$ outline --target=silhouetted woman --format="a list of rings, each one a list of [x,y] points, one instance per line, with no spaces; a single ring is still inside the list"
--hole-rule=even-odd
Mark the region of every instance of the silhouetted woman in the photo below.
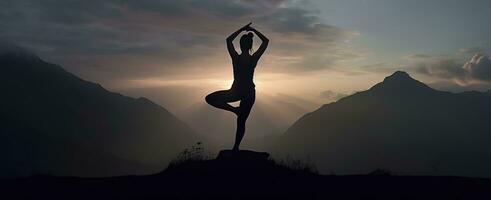
[[[230,35],[226,40],[228,51],[231,57],[233,66],[234,82],[229,90],[223,90],[214,92],[206,96],[206,102],[214,107],[226,110],[235,113],[237,116],[237,126],[235,143],[232,149],[237,151],[239,150],[239,146],[245,132],[245,124],[255,100],[255,87],[253,80],[254,70],[258,61],[267,48],[269,41],[270,40],[254,28],[250,27],[251,22]],[[241,55],[236,52],[233,44],[233,41],[242,31],[252,31],[244,35],[240,38]],[[262,40],[262,43],[257,51],[251,55],[253,40],[253,32]],[[236,101],[240,101],[239,107],[234,107],[227,103]]]

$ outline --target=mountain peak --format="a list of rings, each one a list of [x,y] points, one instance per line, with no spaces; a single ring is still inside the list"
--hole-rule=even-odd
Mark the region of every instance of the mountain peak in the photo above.
[[[392,79],[403,80],[414,80],[407,72],[403,71],[397,71],[395,72],[391,75],[385,78],[385,80],[389,79],[390,81],[390,79],[394,80]]]
[[[419,91],[423,91],[432,90],[432,89],[423,83],[411,77],[407,72],[401,71],[396,71],[391,75],[387,77],[382,81],[384,82],[379,83],[372,87],[372,90],[379,91],[384,91],[394,93],[392,92],[403,93]]]

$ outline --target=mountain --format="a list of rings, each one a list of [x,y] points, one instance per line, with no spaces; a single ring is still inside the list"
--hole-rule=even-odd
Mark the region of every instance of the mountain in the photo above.
[[[454,93],[435,90],[414,79],[404,72],[398,71],[385,79],[368,90],[343,98],[336,102],[324,105],[320,108],[303,116],[291,126],[272,149],[293,156],[309,159],[315,163],[321,172],[325,173],[348,174],[357,174],[364,173],[380,168],[403,174],[434,175],[448,175],[482,177],[491,177],[491,147],[489,143],[491,139],[491,130],[489,126],[491,119],[491,93],[472,92]]]
[[[21,176],[33,174],[46,174],[80,176],[106,176],[149,173],[158,171],[166,166],[168,162],[184,148],[200,140],[189,127],[164,108],[144,98],[135,99],[108,91],[99,85],[81,79],[67,72],[60,66],[46,62],[33,54],[17,51],[0,53],[0,89],[2,96],[0,100],[0,160],[0,177],[11,176]]]

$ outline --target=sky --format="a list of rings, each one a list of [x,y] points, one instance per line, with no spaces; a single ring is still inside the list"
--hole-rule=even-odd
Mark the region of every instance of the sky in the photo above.
[[[415,78],[441,90],[458,91],[491,89],[491,29],[489,25],[491,1],[485,0],[266,0],[183,0],[173,1],[141,0],[107,0],[103,1],[87,0],[1,0],[0,5],[0,41],[7,41],[31,50],[49,62],[60,64],[67,70],[87,80],[100,83],[106,88],[132,96],[146,96],[170,109],[179,110],[201,101],[208,92],[229,88],[232,80],[231,61],[226,50],[225,39],[228,35],[249,22],[271,40],[268,49],[257,66],[255,76],[256,90],[261,94],[293,97],[320,104],[328,102],[357,91],[365,90],[397,70],[407,71]],[[259,46],[259,39],[255,36],[254,49]]]

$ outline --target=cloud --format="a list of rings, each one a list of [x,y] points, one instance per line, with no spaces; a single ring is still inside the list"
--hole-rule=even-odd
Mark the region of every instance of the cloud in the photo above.
[[[463,67],[463,69],[467,72],[467,76],[468,76],[472,79],[485,82],[491,82],[491,60],[489,56],[479,55],[481,54],[477,54],[472,57],[470,61],[466,62]]]
[[[297,74],[299,72],[325,70],[347,60],[355,59],[360,56],[350,49],[347,41],[357,37],[359,33],[322,23],[315,12],[298,7],[286,0],[192,0],[170,1],[146,0],[118,0],[96,1],[77,0],[67,1],[48,0],[42,1],[31,0],[21,1],[8,0],[0,2],[0,38],[18,43],[35,51],[49,60],[63,64],[70,70],[91,80],[100,81],[114,78],[129,79],[159,76],[174,76],[178,74],[199,74],[223,71],[223,67],[231,65],[225,49],[224,40],[232,31],[252,20],[258,28],[271,38],[270,48],[261,64],[266,72]]]
[[[444,91],[456,92],[456,93],[468,91],[490,91],[489,88],[491,88],[491,83],[477,83],[465,85],[461,85],[454,83],[456,82],[444,81],[436,81],[438,82],[429,83],[428,85],[433,88]]]
[[[485,49],[481,47],[472,47],[468,48],[462,48],[458,49],[458,54],[471,54],[471,55],[483,52],[485,52]]]
[[[454,58],[433,58],[425,60],[419,61],[420,62],[417,67],[417,71],[423,74],[430,76],[453,80],[457,83],[461,85],[465,85],[481,83],[491,83],[491,61],[489,56],[485,56],[480,54],[475,54],[470,60],[462,64],[463,63]]]
[[[33,53],[24,48],[20,47],[13,43],[8,41],[0,40],[0,55],[2,55],[8,53],[18,53],[27,54],[31,54]]]
[[[331,90],[327,90],[322,92],[321,91],[320,95],[322,98],[334,101],[338,100],[349,95],[346,94],[335,92]]]
[[[426,59],[434,57],[434,56],[426,54],[410,54],[410,55],[403,57],[406,59],[410,59],[408,60],[415,59]]]
[[[384,62],[381,62],[377,63],[365,65],[362,65],[358,67],[361,70],[359,71],[351,71],[352,75],[359,75],[361,74],[372,73],[389,74],[394,72],[395,71],[399,70],[404,71],[406,67],[403,67],[399,64],[390,63]]]

